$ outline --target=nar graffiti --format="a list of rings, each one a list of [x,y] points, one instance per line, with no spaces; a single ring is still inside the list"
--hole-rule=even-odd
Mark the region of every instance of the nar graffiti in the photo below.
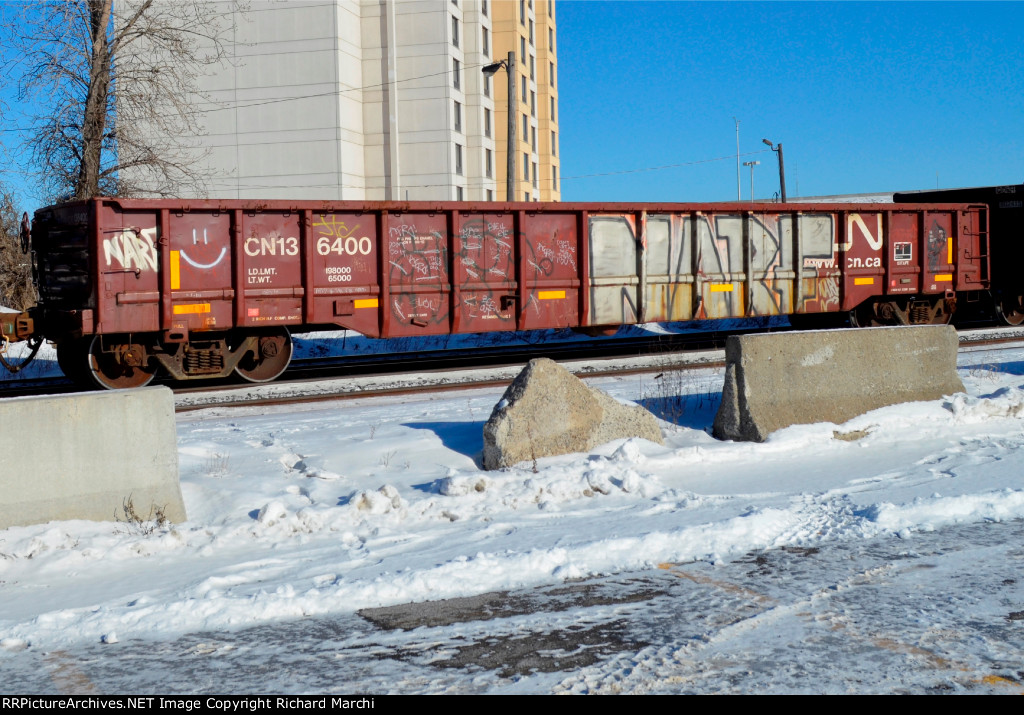
[[[103,241],[103,249],[106,266],[111,267],[116,263],[121,269],[140,271],[157,271],[158,262],[155,238],[158,230],[154,227],[146,229],[126,229]]]

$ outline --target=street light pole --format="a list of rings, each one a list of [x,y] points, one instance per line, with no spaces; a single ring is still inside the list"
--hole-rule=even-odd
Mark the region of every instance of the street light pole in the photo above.
[[[508,106],[507,155],[506,179],[507,177],[506,200],[510,202],[514,200],[516,177],[516,133],[518,108],[517,107],[516,81],[516,56],[514,51],[509,51],[506,60],[490,64],[482,68],[482,72],[488,77],[492,77],[499,69],[504,68],[507,74],[508,84],[507,100]]]
[[[776,147],[769,139],[763,139],[763,143],[769,146],[772,150],[776,152],[778,157],[779,174],[780,178],[780,194],[782,203],[786,203],[787,199],[784,168],[783,149],[781,142]]]
[[[754,167],[761,163],[758,161],[743,162],[743,166],[750,166],[750,199],[753,204],[754,201],[754,188],[753,173]]]

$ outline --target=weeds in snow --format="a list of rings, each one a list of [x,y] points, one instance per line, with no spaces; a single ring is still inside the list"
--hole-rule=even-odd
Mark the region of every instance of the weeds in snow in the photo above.
[[[641,404],[659,418],[668,422],[678,425],[684,424],[684,420],[715,405],[719,398],[719,392],[703,386],[703,381],[691,371],[676,369],[662,372],[656,375],[645,390]]]
[[[388,470],[392,461],[397,454],[397,450],[390,450],[382,455],[379,461],[382,467],[383,466],[385,470]]]
[[[214,453],[206,458],[204,465],[204,475],[211,477],[222,477],[227,475],[229,470],[230,456],[226,454]]]
[[[147,516],[143,517],[137,510],[134,504],[133,498],[130,494],[122,503],[122,516],[115,511],[115,521],[125,525],[125,533],[135,535],[147,536],[162,530],[170,523],[165,513],[165,506],[152,505]]]

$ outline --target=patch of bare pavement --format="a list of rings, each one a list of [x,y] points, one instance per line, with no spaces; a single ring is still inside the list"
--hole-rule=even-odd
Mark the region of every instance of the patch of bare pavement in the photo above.
[[[958,524],[929,532],[798,545],[746,554],[727,562],[661,563],[645,571],[592,577],[547,586],[264,624],[227,632],[189,634],[172,641],[148,641],[143,634],[121,633],[119,643],[89,643],[49,649],[34,644],[19,651],[0,650],[1,691],[14,693],[353,694],[422,693],[1024,693],[1024,521]]]

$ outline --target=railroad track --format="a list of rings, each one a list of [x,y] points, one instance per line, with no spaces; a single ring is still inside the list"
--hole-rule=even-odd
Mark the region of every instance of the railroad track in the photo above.
[[[724,344],[729,335],[747,331],[660,335],[653,339],[632,338],[491,348],[480,350],[455,350],[424,353],[296,360],[280,380],[264,384],[220,382],[186,383],[166,383],[174,389],[177,411],[187,411],[206,408],[300,403],[332,399],[410,394],[418,392],[505,386],[521,369],[523,364],[534,357],[551,357],[582,378],[671,370],[724,367]],[[961,351],[1024,345],[1024,327],[969,328],[960,332]],[[69,393],[84,391],[62,377],[0,387],[0,398],[25,395]],[[781,332],[786,328],[772,328],[771,332]]]

